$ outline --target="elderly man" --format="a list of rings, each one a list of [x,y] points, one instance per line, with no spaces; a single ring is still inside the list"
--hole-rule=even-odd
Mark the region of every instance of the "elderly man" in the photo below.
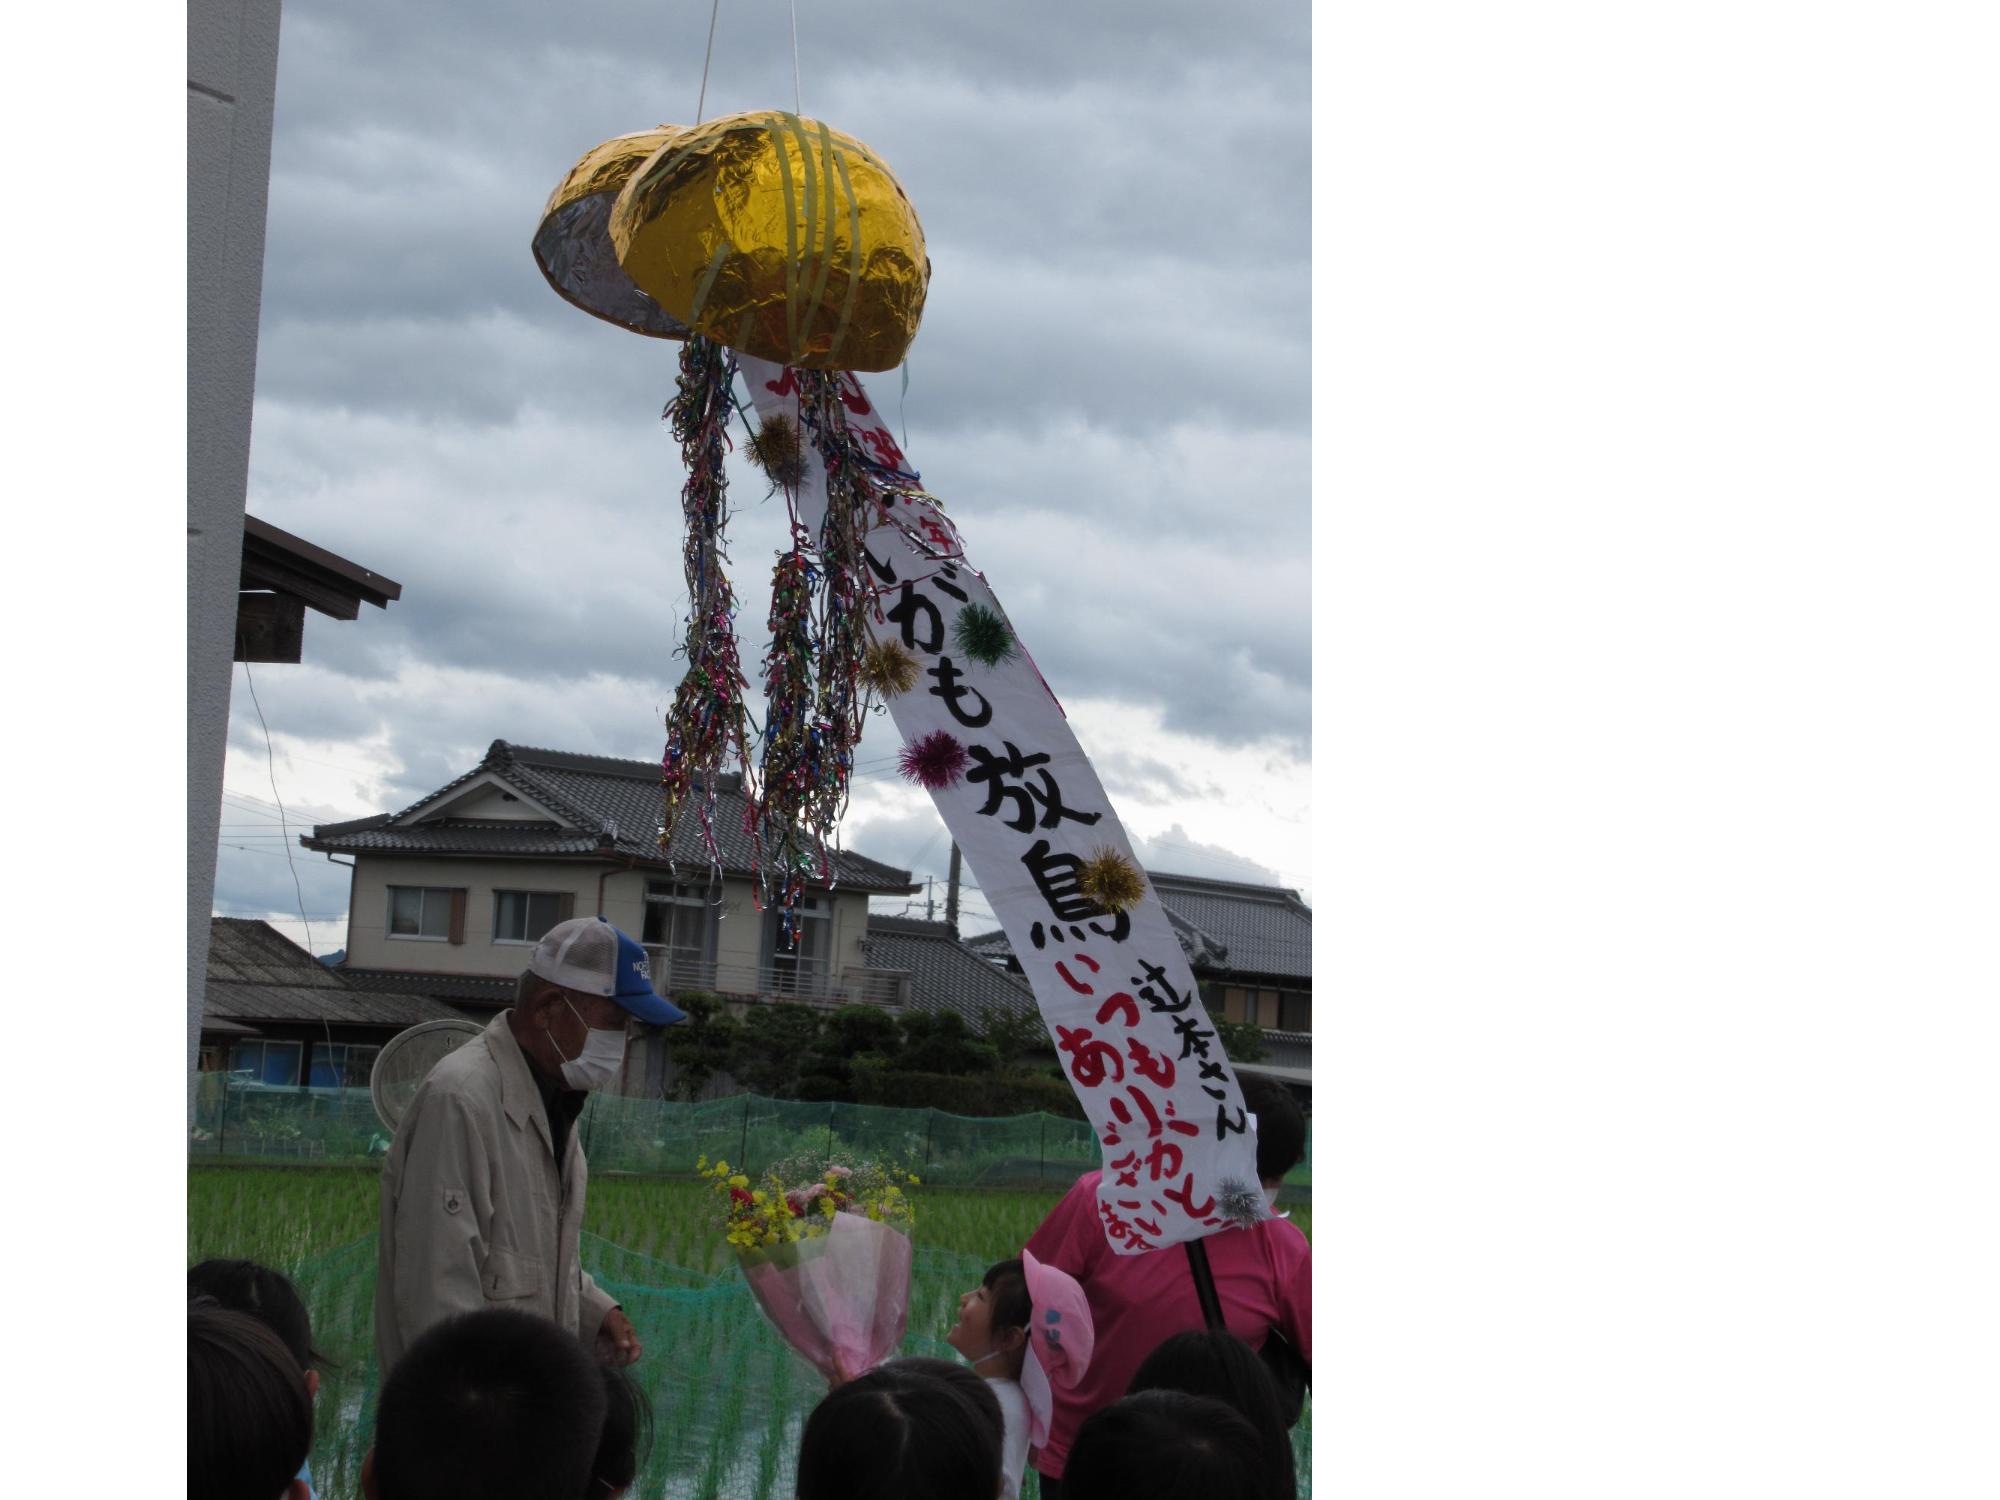
[[[573,1126],[590,1090],[616,1082],[633,1025],[678,1023],[685,1013],[653,991],[643,948],[600,917],[567,920],[550,929],[532,953],[512,1007],[430,1071],[403,1117],[382,1173],[375,1325],[378,1360],[384,1378],[419,1334],[451,1314],[504,1307],[538,1314],[571,1331],[608,1364],[631,1364],[642,1352],[630,1320],[579,1265],[579,1239],[585,1204],[586,1166]]]

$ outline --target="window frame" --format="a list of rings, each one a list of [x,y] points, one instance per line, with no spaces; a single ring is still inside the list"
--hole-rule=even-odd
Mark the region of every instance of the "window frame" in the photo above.
[[[771,978],[773,993],[793,993],[810,992],[810,985],[800,982],[809,978],[830,979],[832,975],[833,945],[832,940],[834,905],[822,892],[806,891],[797,907],[801,921],[798,938],[802,941],[810,935],[805,923],[819,923],[823,951],[818,956],[780,949],[779,909],[775,906],[767,910],[764,933],[765,967]]]
[[[327,1091],[368,1087],[374,1060],[382,1052],[382,1043],[345,1041],[341,1042],[319,1042],[315,1044],[311,1068],[307,1070],[304,1087],[310,1090]],[[368,1066],[359,1082],[352,1081],[351,1067],[356,1052],[368,1055]],[[311,1074],[323,1066],[331,1066],[338,1081],[331,1083],[315,1083]]]
[[[262,1089],[299,1088],[304,1071],[304,1043],[298,1039],[256,1037],[239,1039],[231,1044],[228,1059],[227,1076],[233,1080],[238,1072],[244,1071],[237,1066],[237,1057],[243,1050],[253,1047],[258,1048],[258,1063],[255,1070],[256,1078],[244,1081]],[[288,1049],[293,1057],[293,1075],[290,1083],[271,1083],[266,1080],[267,1067],[266,1062],[272,1048]]]
[[[502,946],[535,946],[549,928],[564,920],[566,910],[573,908],[574,892],[495,887],[493,894],[493,908],[491,926],[491,943]],[[533,927],[533,901],[539,898],[554,901],[556,913],[549,923],[533,936],[520,938],[501,936],[500,928],[503,897],[522,897],[522,919],[521,930],[525,933]]]
[[[459,888],[390,884],[386,886],[385,937],[392,940],[451,943],[452,897]],[[420,896],[418,919],[419,930],[413,933],[395,931],[397,893],[403,891],[417,891]],[[443,898],[444,913],[442,932],[426,933],[422,929],[429,914],[433,896]]]

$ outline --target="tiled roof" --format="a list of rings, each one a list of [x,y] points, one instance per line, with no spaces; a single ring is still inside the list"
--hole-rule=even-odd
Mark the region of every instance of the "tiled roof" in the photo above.
[[[1147,875],[1163,905],[1172,913],[1195,926],[1226,950],[1224,965],[1229,971],[1311,981],[1312,912],[1291,889],[1154,872]]]
[[[1150,872],[1146,873],[1191,966],[1200,975],[1245,974],[1311,981],[1311,911],[1291,889]],[[1005,931],[995,930],[966,939],[966,945],[985,959],[998,961],[1012,957]]]
[[[343,966],[339,971],[356,990],[412,991],[461,1004],[468,1009],[501,1008],[513,1004],[519,979],[513,977],[464,975],[430,972],[351,968]]]
[[[350,985],[339,971],[328,968],[261,920],[214,917],[212,921],[203,1017],[240,1022],[304,1022],[401,1027],[429,1020],[458,1018],[463,1014],[441,1000],[408,989],[367,992]]]
[[[1023,978],[1000,970],[960,942],[946,923],[870,914],[864,941],[869,967],[911,972],[911,1008],[930,1012],[956,1011],[977,1031],[987,1011],[1032,1012],[1035,1006],[1032,990]]]
[[[402,812],[315,828],[305,847],[341,853],[397,853],[480,857],[605,858],[656,866],[666,865],[656,840],[661,812],[660,767],[655,763],[515,746],[496,739],[481,764]],[[442,818],[391,826],[480,776],[491,774],[556,815],[565,826],[536,823],[509,824]],[[722,868],[730,875],[751,876],[755,871],[752,841],[744,825],[749,806],[737,775],[718,776],[712,824]],[[908,894],[917,890],[907,872],[844,849],[833,854],[832,878],[837,887],[883,894]],[[711,864],[698,814],[691,808],[678,821],[670,853],[673,865],[694,873]]]

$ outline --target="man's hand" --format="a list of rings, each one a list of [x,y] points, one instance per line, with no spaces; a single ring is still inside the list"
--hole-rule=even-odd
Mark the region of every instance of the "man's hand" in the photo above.
[[[606,1313],[596,1337],[596,1353],[601,1362],[613,1366],[626,1366],[636,1363],[642,1352],[641,1342],[631,1322],[621,1309],[614,1307]]]

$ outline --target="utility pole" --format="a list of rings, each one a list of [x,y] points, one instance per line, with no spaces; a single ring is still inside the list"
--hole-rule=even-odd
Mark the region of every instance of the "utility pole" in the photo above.
[[[948,875],[948,888],[946,910],[946,922],[953,936],[958,936],[959,894],[961,867],[961,855],[959,847],[954,840],[951,847]]]
[[[934,920],[935,916],[934,887],[934,877],[926,876],[926,921]]]

